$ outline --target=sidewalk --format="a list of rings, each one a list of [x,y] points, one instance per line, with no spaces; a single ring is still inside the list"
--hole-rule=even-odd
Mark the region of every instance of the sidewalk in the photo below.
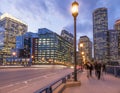
[[[94,74],[93,77],[88,78],[86,77],[87,75],[85,70],[82,74],[81,72],[81,75],[78,75],[78,80],[82,81],[81,82],[81,86],[76,87],[72,87],[65,89],[64,93],[120,93],[120,78],[117,78],[113,76],[108,74],[104,75],[104,78],[102,75],[102,77],[99,81],[95,76]]]

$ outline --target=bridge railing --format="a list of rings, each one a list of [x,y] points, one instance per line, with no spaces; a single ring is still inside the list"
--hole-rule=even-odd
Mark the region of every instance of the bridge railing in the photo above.
[[[67,82],[65,81],[71,78],[72,76],[73,78],[74,73],[73,71],[72,73],[70,73],[59,79],[46,86],[39,90],[38,90],[35,92],[33,93],[54,93],[52,92],[62,84]],[[80,72],[80,70],[76,71],[79,72]]]
[[[112,74],[117,77],[120,77],[120,66],[115,66],[107,65],[106,72]]]

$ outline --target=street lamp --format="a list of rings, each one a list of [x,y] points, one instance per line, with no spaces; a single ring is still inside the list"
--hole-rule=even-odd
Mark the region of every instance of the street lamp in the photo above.
[[[83,47],[83,43],[80,43],[80,47],[82,48]]]
[[[16,56],[16,52],[13,52],[12,55],[15,56]]]
[[[79,6],[78,2],[74,1],[72,4],[72,15],[74,18],[74,81],[77,81],[77,72],[76,65],[77,67],[76,56],[76,19],[78,15],[78,6]]]
[[[13,57],[13,61],[15,58],[14,57],[16,56],[16,52],[12,52]],[[14,64],[14,61],[13,62]]]

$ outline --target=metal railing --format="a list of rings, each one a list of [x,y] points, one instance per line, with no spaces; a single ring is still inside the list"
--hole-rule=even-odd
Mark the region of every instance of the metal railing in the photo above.
[[[33,93],[54,93],[52,92],[62,84],[67,82],[66,81],[66,80],[71,78],[74,74],[74,72],[73,72],[71,73],[70,73],[59,79],[46,86],[39,90],[38,90],[35,92]],[[77,70],[77,72],[80,72],[80,70]]]
[[[120,66],[115,66],[107,65],[106,72],[112,74],[117,77],[120,77]]]

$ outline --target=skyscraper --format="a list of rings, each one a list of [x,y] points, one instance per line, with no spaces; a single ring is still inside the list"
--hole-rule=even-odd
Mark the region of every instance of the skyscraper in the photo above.
[[[117,38],[118,38],[117,42],[118,48],[118,59],[120,59],[120,19],[116,20],[116,21],[114,25],[115,32],[116,30],[117,32]]]
[[[108,30],[109,36],[109,55],[110,61],[117,60],[118,60],[119,56],[117,55],[119,55],[118,46],[118,31],[116,30]]]
[[[104,8],[99,8],[94,11],[93,14],[93,34],[94,48],[94,59],[100,61],[107,61],[108,59],[108,21],[107,8],[102,7]]]

